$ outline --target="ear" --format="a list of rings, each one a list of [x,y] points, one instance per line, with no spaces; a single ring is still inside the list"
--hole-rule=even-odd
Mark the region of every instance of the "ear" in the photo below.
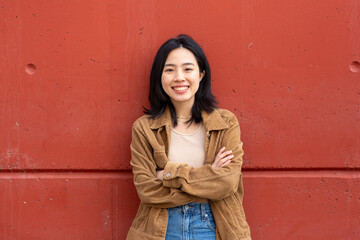
[[[204,71],[200,73],[200,81],[201,81],[205,74],[205,69]]]

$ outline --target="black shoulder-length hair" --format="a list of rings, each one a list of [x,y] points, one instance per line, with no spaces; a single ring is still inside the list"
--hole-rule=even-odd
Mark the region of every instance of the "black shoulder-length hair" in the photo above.
[[[209,63],[201,47],[189,36],[184,34],[180,34],[175,38],[170,39],[163,44],[159,49],[155,57],[152,67],[150,78],[149,97],[150,105],[150,109],[144,108],[144,113],[150,115],[150,117],[155,118],[160,117],[168,106],[170,110],[174,126],[177,126],[177,120],[175,108],[171,102],[169,97],[165,92],[162,87],[161,79],[166,59],[171,51],[178,48],[185,48],[191,51],[194,55],[198,64],[200,73],[205,71],[205,74],[200,82],[198,91],[196,92],[194,104],[192,108],[192,118],[187,122],[190,123],[194,121],[197,123],[202,122],[201,111],[212,112],[216,107],[216,99],[211,90],[211,75]]]

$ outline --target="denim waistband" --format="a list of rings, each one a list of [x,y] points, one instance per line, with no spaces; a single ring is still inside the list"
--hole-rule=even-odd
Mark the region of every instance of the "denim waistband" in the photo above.
[[[169,213],[171,211],[176,212],[180,212],[184,214],[186,213],[193,214],[201,214],[202,218],[202,220],[205,220],[207,216],[207,215],[212,214],[210,204],[208,203],[190,203],[188,204],[182,205],[177,207],[169,208],[168,209]]]

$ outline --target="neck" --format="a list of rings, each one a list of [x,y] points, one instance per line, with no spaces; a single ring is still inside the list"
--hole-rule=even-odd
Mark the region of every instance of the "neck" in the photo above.
[[[193,102],[180,102],[182,103],[177,102],[173,102],[174,108],[175,106],[176,116],[179,118],[186,118],[192,115],[192,110]]]

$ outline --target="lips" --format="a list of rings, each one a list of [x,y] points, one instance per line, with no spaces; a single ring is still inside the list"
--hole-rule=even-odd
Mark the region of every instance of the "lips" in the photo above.
[[[188,86],[175,86],[177,87],[172,87],[172,89],[174,89],[176,91],[184,91],[188,89],[190,87]]]
[[[173,89],[174,93],[179,94],[183,94],[187,92],[190,87],[185,85],[185,87],[183,84],[182,86],[178,86],[170,87]]]

